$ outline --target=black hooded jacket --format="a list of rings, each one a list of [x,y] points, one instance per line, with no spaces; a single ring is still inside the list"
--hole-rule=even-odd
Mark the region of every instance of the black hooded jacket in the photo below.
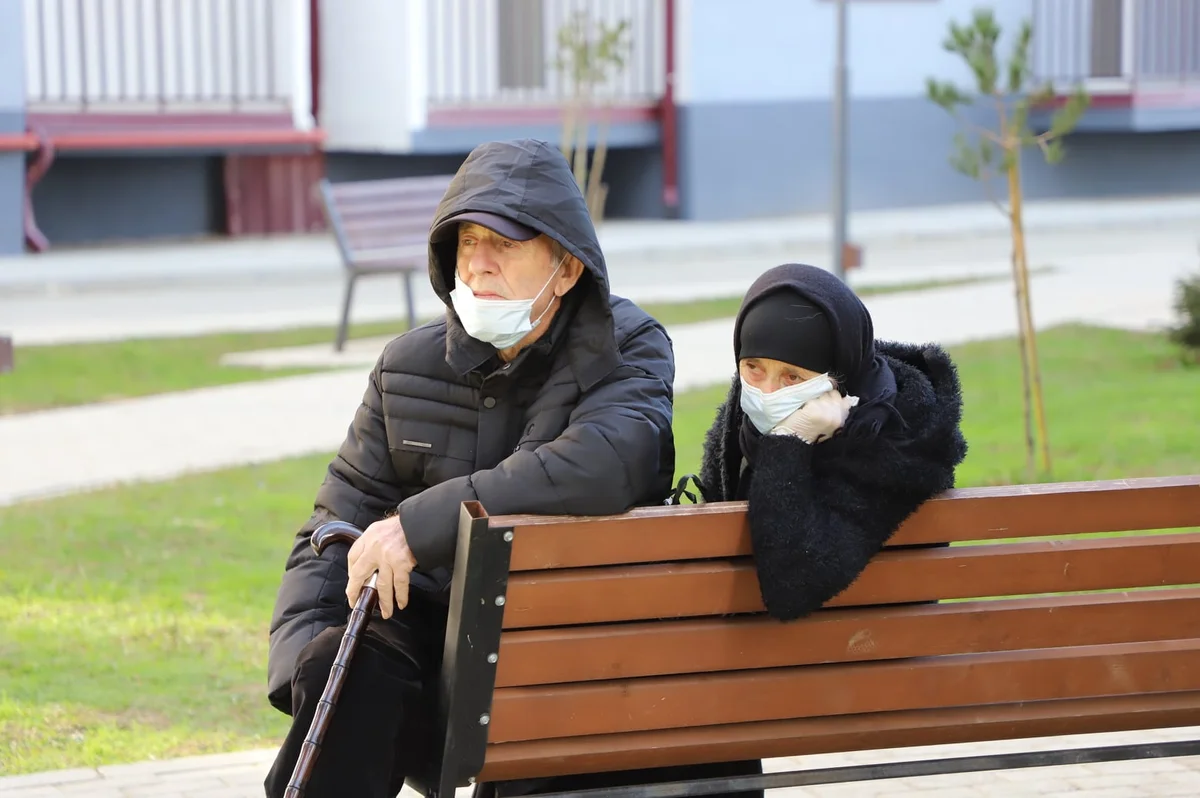
[[[741,382],[736,376],[705,441],[700,481],[706,501],[747,500],[753,552],[763,600],[769,614],[783,621],[806,616],[849,586],[905,519],[925,501],[954,486],[954,469],[966,456],[966,443],[960,430],[962,399],[958,374],[948,354],[939,346],[876,342],[863,350],[879,357],[888,370],[887,404],[893,409],[870,424],[854,423],[861,408],[852,409],[845,428],[857,431],[811,445],[794,436],[768,435],[757,437],[752,467],[746,463],[742,448],[744,414],[740,406]]]
[[[363,528],[396,511],[418,564],[410,588],[442,603],[448,600],[460,505],[476,499],[492,514],[616,515],[634,506],[661,502],[669,491],[674,467],[672,412],[674,369],[672,346],[663,327],[629,301],[610,295],[604,258],[586,205],[560,152],[545,142],[527,140],[481,145],[463,162],[436,213],[433,225],[469,209],[503,214],[552,238],[583,263],[586,269],[542,338],[505,366],[492,346],[467,336],[452,308],[448,295],[454,286],[456,240],[430,244],[429,274],[432,287],[447,305],[446,316],[404,334],[388,343],[369,377],[364,398],[316,496],[313,515],[298,533],[288,560],[270,626],[268,685],[271,704],[290,714],[292,671],[300,650],[324,628],[345,623],[349,610],[344,593],[347,577],[344,551],[315,558],[308,543],[313,529],[325,520],[340,519]]]

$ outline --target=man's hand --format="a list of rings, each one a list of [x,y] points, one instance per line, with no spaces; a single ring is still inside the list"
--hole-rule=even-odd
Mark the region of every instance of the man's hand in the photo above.
[[[348,554],[349,578],[346,594],[351,606],[355,604],[363,586],[373,572],[378,571],[376,586],[381,614],[386,619],[392,615],[394,609],[403,609],[408,603],[410,574],[417,564],[409,547],[398,516],[392,516],[370,525],[363,534],[352,546]]]
[[[848,396],[843,397],[837,390],[831,390],[817,397],[790,415],[771,430],[771,434],[785,434],[797,436],[809,444],[814,444],[832,437],[834,433],[844,425],[852,408],[858,404],[858,397]]]

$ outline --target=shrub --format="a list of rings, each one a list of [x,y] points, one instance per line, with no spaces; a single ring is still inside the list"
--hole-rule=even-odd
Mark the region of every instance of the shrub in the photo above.
[[[1180,318],[1179,326],[1173,328],[1170,332],[1171,339],[1183,348],[1185,359],[1195,363],[1200,363],[1200,273],[1192,276],[1179,280],[1176,287],[1175,309]]]

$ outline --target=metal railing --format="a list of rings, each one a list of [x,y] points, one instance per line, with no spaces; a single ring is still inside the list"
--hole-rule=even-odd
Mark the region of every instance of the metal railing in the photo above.
[[[571,97],[570,79],[556,68],[559,30],[570,22],[573,12],[583,10],[593,20],[614,24],[627,19],[630,46],[625,68],[595,89],[595,99],[620,104],[645,104],[655,102],[665,91],[665,45],[667,37],[664,0],[426,0],[426,22],[428,34],[428,100],[430,107],[497,105],[559,105]]]
[[[103,112],[188,111],[192,112],[288,110],[292,91],[288,15],[295,0],[24,0],[26,85],[29,108],[36,111]]]
[[[1200,3],[1195,0],[1034,0],[1032,61],[1035,74],[1040,78],[1062,84],[1084,83],[1094,90],[1127,91],[1137,86],[1156,87],[1200,83]]]

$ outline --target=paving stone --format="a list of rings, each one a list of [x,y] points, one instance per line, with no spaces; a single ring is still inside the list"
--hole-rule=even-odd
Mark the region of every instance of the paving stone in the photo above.
[[[87,768],[79,768],[44,772],[5,777],[0,777],[0,787],[7,789],[31,788],[49,785],[59,785],[85,781],[94,781],[100,779],[100,775],[95,769]]]

